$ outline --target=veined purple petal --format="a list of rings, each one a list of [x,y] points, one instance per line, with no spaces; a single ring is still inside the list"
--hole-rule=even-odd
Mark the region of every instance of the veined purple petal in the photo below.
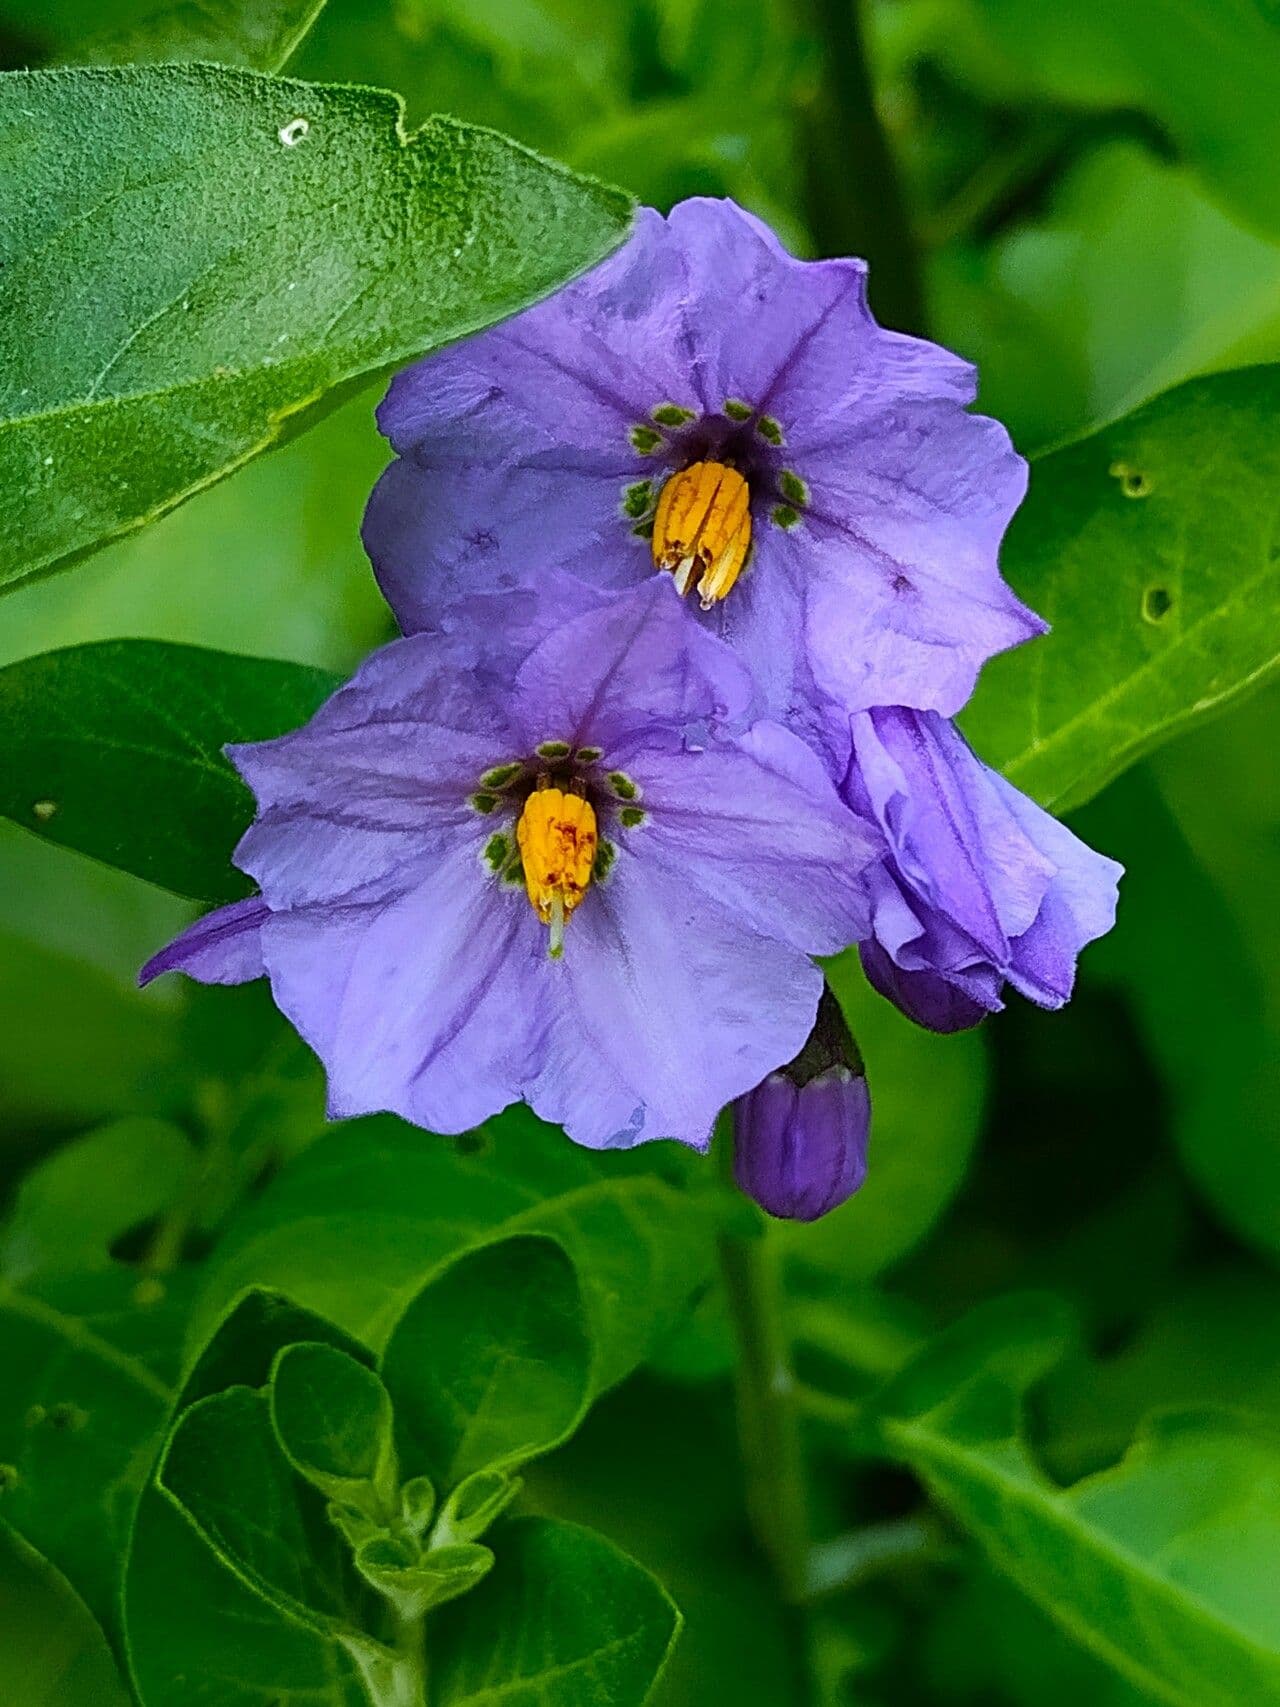
[[[270,912],[262,896],[255,896],[223,906],[197,920],[142,967],[138,982],[143,987],[162,974],[179,970],[198,981],[209,984],[240,984],[265,975],[261,946],[261,930]]]
[[[1079,951],[1113,924],[1120,866],[1094,851],[978,760],[953,726],[936,716],[897,708],[853,718],[853,758],[843,793],[851,806],[877,823],[884,838],[885,855],[867,870],[873,928],[862,946],[863,964],[871,981],[916,1020],[936,1030],[959,1030],[1000,1007],[1005,981],[1042,1006],[1059,1007],[1070,995]]]
[[[583,903],[569,928],[564,959],[548,968],[551,1022],[543,1068],[524,1094],[537,1112],[592,1148],[625,1148],[655,1138],[674,1138],[705,1149],[718,1110],[781,1060],[791,1058],[809,1033],[822,987],[822,976],[806,955],[757,932],[732,909],[689,885],[673,887],[668,874],[628,846],[621,848],[611,878]]]
[[[687,611],[739,650],[756,678],[765,711],[826,745],[821,721],[892,703],[953,715],[968,697],[984,660],[1044,629],[999,576],[999,541],[1025,490],[1026,468],[998,424],[968,412],[976,388],[971,367],[941,348],[879,328],[867,309],[862,261],[802,262],[788,255],[763,224],[731,203],[692,199],[663,219],[649,212],[619,256],[508,323],[425,360],[396,379],[379,418],[401,458],[378,486],[366,517],[365,540],[381,584],[406,628],[441,626],[456,598],[572,580],[609,594],[655,576],[647,529],[665,482],[696,461],[729,461],[747,482],[751,501],[752,551],[737,585],[711,612]]]
[[[795,737],[768,722],[743,727],[751,681],[729,648],[687,620],[670,585],[658,582],[569,616],[519,600],[514,624],[489,623],[483,594],[453,630],[415,635],[378,653],[299,732],[232,751],[259,808],[236,857],[263,885],[257,932],[276,1001],[326,1065],[334,1115],[390,1110],[435,1131],[462,1131],[519,1096],[583,1143],[604,1147],[668,1135],[703,1144],[718,1109],[794,1054],[809,1032],[822,980],[810,957],[858,938],[868,917],[859,870],[870,854],[867,833],[841,801],[820,761]],[[562,946],[529,902],[516,856],[516,828],[535,790],[583,797],[598,815],[601,859],[561,905]],[[613,768],[612,743],[636,775]]]

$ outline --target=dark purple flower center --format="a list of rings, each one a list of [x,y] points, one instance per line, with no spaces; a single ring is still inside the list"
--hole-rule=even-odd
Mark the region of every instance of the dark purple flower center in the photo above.
[[[655,566],[674,575],[682,594],[696,583],[704,610],[726,597],[749,563],[752,540],[766,523],[787,529],[797,526],[810,495],[805,481],[787,465],[783,423],[745,401],[730,398],[718,413],[701,415],[674,403],[655,404],[648,421],[630,427],[632,448],[663,465],[658,475],[627,484],[622,493],[622,511],[637,535],[651,539]]]

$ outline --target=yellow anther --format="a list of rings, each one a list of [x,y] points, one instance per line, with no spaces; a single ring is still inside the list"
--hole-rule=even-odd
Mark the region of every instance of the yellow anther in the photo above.
[[[597,851],[597,819],[592,805],[583,797],[546,784],[545,778],[528,798],[516,828],[528,897],[541,922],[550,927],[548,953],[556,959],[562,953],[564,926],[589,886]]]
[[[658,568],[672,573],[681,596],[687,593],[695,577],[703,610],[727,596],[738,578],[747,555],[751,538],[750,492],[746,480],[735,469],[717,462],[699,461],[669,477],[658,498],[652,542],[653,560]]]

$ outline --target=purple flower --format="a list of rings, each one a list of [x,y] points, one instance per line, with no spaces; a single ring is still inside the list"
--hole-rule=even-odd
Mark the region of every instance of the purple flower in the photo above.
[[[812,1023],[823,979],[810,959],[861,937],[868,925],[863,873],[875,840],[847,809],[809,749],[775,723],[746,721],[751,686],[734,655],[687,620],[669,583],[658,581],[557,624],[535,601],[478,602],[455,632],[406,638],[374,654],[301,731],[228,751],[258,799],[258,815],[234,856],[262,893],[202,920],[144,969],[143,980],[177,967],[204,981],[238,981],[266,970],[277,1003],[326,1065],[333,1116],[390,1110],[433,1131],[464,1131],[518,1097],[591,1147],[625,1146],[664,1136],[703,1146],[719,1109],[797,1051]]]
[[[938,346],[879,328],[865,304],[865,264],[852,259],[802,263],[786,253],[766,226],[731,203],[697,199],[679,204],[667,219],[643,210],[630,244],[599,268],[508,323],[424,360],[394,380],[378,417],[398,455],[371,498],[363,535],[381,584],[405,632],[438,628],[450,603],[469,591],[538,586],[549,595],[587,585],[616,590],[669,571],[705,624],[740,650],[761,688],[768,711],[802,732],[827,716],[824,695],[848,711],[895,703],[952,714],[967,700],[983,661],[1044,628],[1000,579],[996,558],[1003,533],[1025,490],[1026,469],[1000,424],[966,411],[975,394],[974,369]]]
[[[1077,956],[1084,945],[1112,928],[1122,867],[1096,852],[977,758],[952,724],[935,715],[892,707],[852,718],[853,755],[842,792],[853,810],[880,825],[886,852],[868,874],[872,913],[871,933],[861,946],[862,963],[872,984],[921,1024],[943,1032],[964,1029],[1002,1006],[1005,983],[1043,1007],[1060,1008],[1072,994]]]
[[[772,1074],[734,1105],[734,1173],[738,1186],[775,1218],[814,1221],[847,1200],[865,1181],[871,1109],[869,1092],[860,1055],[830,991],[823,994],[814,1031],[798,1057],[784,1069]]]

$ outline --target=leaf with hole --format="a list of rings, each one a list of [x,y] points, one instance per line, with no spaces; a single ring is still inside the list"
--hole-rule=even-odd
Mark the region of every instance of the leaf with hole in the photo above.
[[[1029,497],[1009,530],[1003,562],[1016,591],[1053,624],[1051,634],[992,661],[962,722],[980,754],[1019,787],[1060,812],[1084,801],[1140,755],[1262,683],[1280,660],[1280,540],[1275,492],[1280,481],[1280,366],[1267,366],[1190,381],[1114,424],[1035,463]]]

